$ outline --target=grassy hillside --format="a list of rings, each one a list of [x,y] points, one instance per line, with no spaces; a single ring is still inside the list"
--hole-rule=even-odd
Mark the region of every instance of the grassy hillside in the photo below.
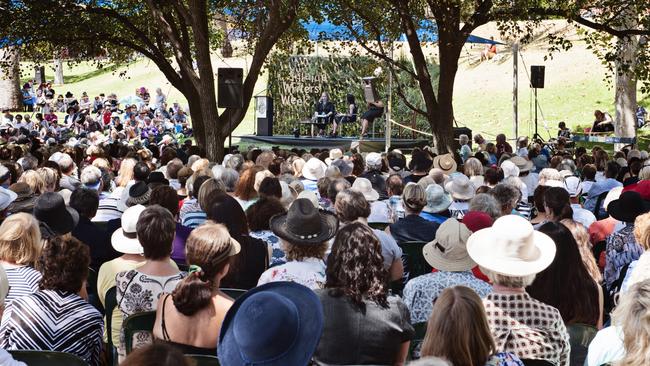
[[[532,135],[534,112],[532,101],[532,91],[529,87],[528,74],[531,65],[546,65],[546,87],[538,92],[540,109],[539,122],[540,134],[546,138],[545,125],[554,135],[558,121],[566,121],[569,126],[590,124],[593,119],[593,110],[598,109],[609,111],[613,115],[614,90],[603,81],[606,71],[599,61],[566,23],[558,22],[548,22],[545,29],[541,30],[537,41],[522,48],[519,63],[519,135]],[[468,45],[461,59],[455,85],[454,106],[456,119],[459,125],[469,127],[476,133],[483,133],[487,137],[502,132],[512,135],[513,128],[512,95],[513,71],[511,50],[506,46],[500,46],[501,60],[476,64],[470,61],[477,58],[483,45]],[[183,96],[169,84],[154,64],[146,60],[140,60],[123,67],[109,67],[99,70],[88,64],[82,64],[71,68],[64,65],[65,85],[54,87],[60,94],[70,90],[78,96],[85,90],[91,97],[102,92],[115,92],[120,98],[133,93],[137,87],[146,86],[152,94],[158,86],[169,95],[169,102],[177,101],[186,106]],[[552,31],[571,32],[575,46],[567,52],[554,54],[552,59],[544,60],[547,53],[544,34]],[[234,134],[254,133],[254,102],[252,102],[245,119]],[[212,65],[216,68],[220,66],[237,66],[246,69],[247,59],[235,58],[224,61],[215,57]],[[493,23],[478,29],[475,34],[486,37],[493,35],[499,38]],[[266,78],[263,74],[256,87],[256,94],[266,89]],[[639,95],[639,102],[647,108],[650,104],[650,97]],[[47,80],[53,79],[53,69],[46,67]],[[22,66],[26,76],[31,74],[30,65],[26,64]],[[397,120],[408,120],[399,116],[393,116]]]

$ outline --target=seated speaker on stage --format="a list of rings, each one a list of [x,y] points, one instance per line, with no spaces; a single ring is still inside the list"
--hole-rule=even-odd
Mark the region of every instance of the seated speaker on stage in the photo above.
[[[384,105],[381,100],[377,100],[373,102],[368,102],[368,110],[362,115],[361,120],[361,139],[367,136],[367,129],[369,124],[374,122],[375,119],[382,116],[384,109]]]
[[[337,129],[339,124],[346,123],[351,123],[356,122],[357,118],[358,108],[356,104],[354,95],[347,93],[346,100],[348,106],[347,113],[340,113],[336,114],[332,127],[331,137],[337,137],[338,135]]]
[[[312,127],[311,132],[312,137],[314,137],[314,123],[319,129],[318,135],[324,135],[325,131],[326,125],[334,121],[335,109],[333,103],[329,100],[329,96],[327,92],[323,92],[319,101],[316,105],[314,114]]]
[[[614,131],[613,119],[609,113],[600,111],[599,109],[594,112],[595,119],[591,131],[592,133],[597,132],[610,132]]]

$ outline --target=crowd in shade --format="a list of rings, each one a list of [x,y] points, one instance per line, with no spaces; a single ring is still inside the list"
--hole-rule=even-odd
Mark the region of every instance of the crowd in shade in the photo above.
[[[553,148],[519,139],[514,150],[502,134],[493,142],[461,136],[459,154],[436,154],[429,148],[384,153],[329,150],[248,149],[227,154],[221,163],[209,161],[200,147],[167,137],[155,144],[82,138],[73,145],[63,141],[47,144],[23,137],[0,146],[0,310],[0,365],[21,365],[12,352],[23,350],[57,351],[72,354],[90,365],[191,365],[192,354],[216,357],[221,365],[454,365],[458,366],[603,365],[650,365],[650,221],[650,162],[648,152],[625,148],[613,154],[601,148]],[[133,318],[148,326],[132,329]]]

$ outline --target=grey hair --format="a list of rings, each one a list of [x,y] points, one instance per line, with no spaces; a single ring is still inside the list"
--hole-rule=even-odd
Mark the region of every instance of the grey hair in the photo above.
[[[427,357],[424,357],[414,361],[408,363],[408,366],[452,366],[450,362],[442,358],[431,356]]]
[[[480,266],[481,271],[485,274],[493,285],[498,285],[509,288],[523,288],[528,286],[532,284],[535,279],[536,274],[525,276],[511,276],[495,272]]]
[[[569,159],[565,159],[558,165],[557,169],[558,171],[567,170],[572,172],[572,173],[576,171],[576,166],[573,160]]]
[[[501,206],[507,205],[511,205],[513,208],[516,207],[517,203],[521,198],[521,190],[511,184],[505,183],[500,183],[495,186],[490,192]]]
[[[223,162],[223,166],[226,168],[231,168],[237,171],[238,172],[240,171],[242,167],[244,162],[244,156],[240,154],[236,154],[231,156],[228,160]]]
[[[501,209],[498,202],[495,197],[490,194],[484,193],[480,193],[470,200],[469,205],[469,211],[477,211],[487,213],[491,218],[495,220],[502,215]]]
[[[101,181],[102,177],[102,173],[100,169],[94,166],[90,165],[84,168],[81,173],[80,178],[81,183],[87,185],[94,185]]]
[[[464,145],[468,143],[469,142],[469,138],[466,134],[462,134],[460,135],[459,136],[459,141],[460,145]]]
[[[234,192],[238,181],[239,181],[239,173],[235,169],[229,168],[223,168],[221,171],[220,177],[214,177],[220,179],[224,184],[226,188],[226,192]]]

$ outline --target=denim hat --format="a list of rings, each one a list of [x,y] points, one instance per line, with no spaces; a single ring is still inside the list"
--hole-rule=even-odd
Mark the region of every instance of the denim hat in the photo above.
[[[272,282],[250,290],[237,299],[226,315],[221,328],[218,346],[218,356],[221,364],[230,366],[245,365],[307,365],[315,351],[323,330],[323,314],[322,305],[318,297],[311,289],[293,282]]]
[[[423,209],[424,212],[432,213],[436,213],[441,212],[447,210],[450,206],[452,202],[452,198],[440,185],[436,184],[429,184],[425,190],[426,194],[427,204]]]

